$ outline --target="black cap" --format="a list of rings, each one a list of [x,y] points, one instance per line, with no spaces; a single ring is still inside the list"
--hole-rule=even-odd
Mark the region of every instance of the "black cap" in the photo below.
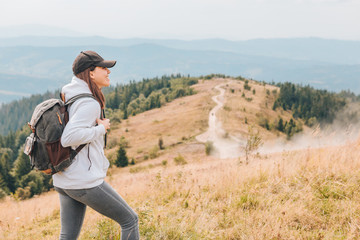
[[[72,67],[74,75],[76,75],[82,72],[88,68],[92,66],[96,66],[109,68],[113,67],[116,63],[116,61],[112,60],[107,60],[109,61],[104,60],[100,55],[93,51],[82,51],[76,58],[73,63]]]

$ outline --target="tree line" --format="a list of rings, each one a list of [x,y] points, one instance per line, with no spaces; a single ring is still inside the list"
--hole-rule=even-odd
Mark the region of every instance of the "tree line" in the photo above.
[[[34,109],[39,103],[45,100],[52,98],[59,98],[59,90],[53,92],[47,92],[43,94],[36,94],[29,97],[25,97],[20,100],[14,101],[7,104],[2,104],[0,108],[0,134],[5,135],[9,134],[9,132],[13,132],[21,128],[26,122],[30,121],[31,116]]]
[[[105,95],[106,99],[107,113],[110,114],[111,120],[119,121],[122,119],[126,119],[130,116],[133,116],[139,113],[155,108],[159,108],[163,105],[177,98],[194,94],[194,90],[189,86],[196,84],[198,82],[197,78],[189,77],[185,77],[178,74],[177,75],[163,76],[160,78],[144,79],[140,82],[130,81],[130,83],[125,85],[116,85],[112,90],[112,91]]]
[[[288,82],[278,84],[280,91],[279,95],[275,101],[273,107],[273,111],[280,107],[284,110],[291,110],[294,118],[296,119],[299,118],[304,119],[306,125],[311,126],[316,123],[332,123],[335,118],[337,113],[344,108],[347,102],[343,94],[339,94],[325,90],[319,90],[309,86],[294,85],[295,84]]]

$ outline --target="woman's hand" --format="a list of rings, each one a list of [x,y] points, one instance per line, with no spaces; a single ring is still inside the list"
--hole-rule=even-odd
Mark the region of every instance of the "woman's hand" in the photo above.
[[[109,130],[110,128],[110,120],[108,119],[101,119],[103,120],[99,119],[96,119],[96,121],[98,125],[102,124],[105,128],[105,130]]]

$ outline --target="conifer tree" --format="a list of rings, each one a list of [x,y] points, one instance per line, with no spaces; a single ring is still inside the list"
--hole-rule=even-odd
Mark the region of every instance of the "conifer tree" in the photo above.
[[[282,132],[284,131],[284,125],[283,120],[284,119],[280,118],[277,125],[277,129]]]
[[[160,150],[164,149],[163,140],[161,136],[158,141],[158,145]]]
[[[31,168],[29,158],[28,156],[24,154],[22,150],[24,148],[20,148],[19,150],[19,154],[17,158],[14,163],[14,167],[12,171],[13,173],[13,175],[16,179],[18,181],[20,180],[22,176],[24,176],[30,172],[31,170]]]
[[[121,105],[122,105],[123,117],[123,119],[128,119],[127,105],[124,101]]]
[[[0,177],[2,178],[3,182],[0,187],[1,188],[7,193],[14,192],[15,188],[15,181],[14,177],[10,174],[11,170],[10,158],[8,154],[6,153],[1,157],[0,162]]]
[[[7,188],[7,184],[4,179],[1,172],[2,172],[1,169],[2,171],[2,167],[0,164],[0,190],[2,189],[3,191],[8,193],[11,191]]]
[[[118,88],[116,87],[115,89],[113,101],[113,109],[115,109],[119,108],[120,102],[119,94],[118,92]]]
[[[127,157],[125,148],[124,148],[121,144],[117,153],[117,157],[114,163],[117,167],[124,167],[128,166],[128,157]]]

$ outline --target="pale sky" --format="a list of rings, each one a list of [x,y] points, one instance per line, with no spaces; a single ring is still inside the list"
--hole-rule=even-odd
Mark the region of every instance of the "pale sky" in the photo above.
[[[318,37],[335,39],[360,40],[360,0],[101,0],[2,0],[0,11],[0,28],[11,25],[34,24],[40,24],[59,27],[92,35],[96,35],[113,38],[129,38],[133,37],[190,39],[219,38],[234,40],[244,40],[258,38]]]

